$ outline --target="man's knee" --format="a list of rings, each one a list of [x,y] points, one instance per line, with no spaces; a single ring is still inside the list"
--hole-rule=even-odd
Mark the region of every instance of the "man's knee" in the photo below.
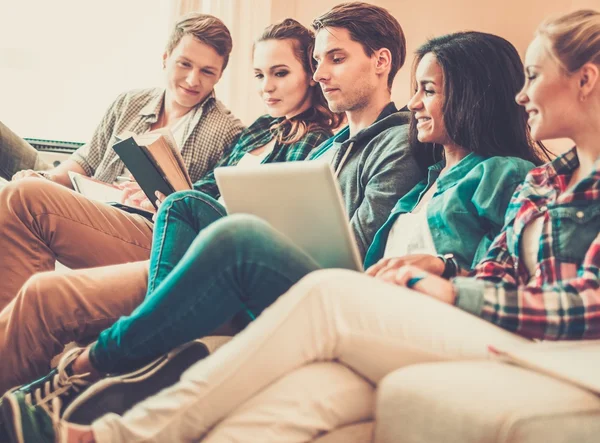
[[[63,300],[59,300],[56,293],[57,282],[58,274],[52,271],[35,273],[23,284],[16,297],[15,304],[18,304],[22,308],[26,309],[30,314],[48,312],[49,307],[52,306],[64,308]]]
[[[10,182],[5,186],[0,189],[0,215],[9,212],[18,214],[26,210],[30,210],[32,206],[46,195],[55,191],[57,185],[47,180],[38,178],[25,178],[17,181]]]

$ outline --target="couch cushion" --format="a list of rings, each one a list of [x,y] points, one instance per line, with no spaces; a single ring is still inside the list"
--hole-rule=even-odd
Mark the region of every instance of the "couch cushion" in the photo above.
[[[387,376],[379,385],[377,396],[375,442],[380,443],[409,442],[514,443],[574,443],[600,442],[600,398],[592,393],[556,379],[518,367],[494,362],[449,362],[410,366],[399,370]]]

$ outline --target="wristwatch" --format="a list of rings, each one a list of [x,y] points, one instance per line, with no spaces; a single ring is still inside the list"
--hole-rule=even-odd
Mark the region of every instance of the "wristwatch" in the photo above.
[[[444,270],[441,276],[442,278],[449,279],[457,276],[460,271],[460,267],[456,259],[452,253],[441,255],[436,256],[444,262]]]

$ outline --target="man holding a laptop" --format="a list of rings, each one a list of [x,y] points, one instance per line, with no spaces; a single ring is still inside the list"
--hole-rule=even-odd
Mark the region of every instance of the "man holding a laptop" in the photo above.
[[[91,292],[82,286],[78,292],[80,303],[100,303],[108,310],[101,319],[62,316],[63,325],[55,325],[51,333],[45,324],[32,316],[27,320],[39,341],[49,336],[58,337],[66,343],[80,338],[81,331],[91,335],[99,323],[116,320],[111,327],[103,331],[94,345],[84,350],[68,365],[70,373],[78,377],[78,384],[90,382],[108,372],[124,372],[169,351],[182,343],[209,334],[234,319],[234,327],[239,328],[253,319],[297,281],[310,272],[322,266],[287,237],[259,218],[246,215],[231,215],[215,222],[198,234],[197,217],[204,210],[197,199],[183,199],[180,193],[168,197],[159,210],[159,220],[181,225],[176,238],[157,239],[159,249],[153,255],[151,271],[165,276],[150,289],[142,301],[133,286],[146,284],[145,277],[148,267],[124,265],[92,270],[106,280],[106,287]],[[320,83],[331,109],[346,113],[350,125],[314,151],[313,161],[329,163],[325,168],[311,168],[330,182],[323,191],[330,195],[327,205],[339,198],[344,204],[336,216],[347,211],[352,232],[346,239],[356,238],[349,266],[359,267],[358,258],[363,256],[377,230],[384,223],[396,201],[422,179],[424,173],[408,148],[409,113],[399,113],[390,101],[393,78],[404,62],[406,50],[402,30],[395,18],[385,9],[364,3],[346,3],[335,7],[314,21],[316,40],[314,56],[318,66],[313,78]],[[26,287],[21,291],[20,298],[36,303],[45,299],[38,287]],[[324,228],[317,222],[299,228],[308,231]],[[339,182],[341,195],[331,177],[330,164]],[[183,258],[178,260],[168,254],[180,254],[182,248],[188,248]],[[130,316],[122,310],[136,305],[140,304]],[[160,268],[176,263],[171,273]],[[73,275],[73,285],[81,284],[81,279]],[[107,296],[115,299],[114,308],[107,302]],[[68,327],[73,319],[79,324],[77,328]],[[303,183],[297,185],[300,195]],[[115,281],[126,283],[115,287]],[[49,303],[46,309],[57,309]],[[270,195],[261,195],[267,202]],[[278,208],[284,214],[287,208]]]

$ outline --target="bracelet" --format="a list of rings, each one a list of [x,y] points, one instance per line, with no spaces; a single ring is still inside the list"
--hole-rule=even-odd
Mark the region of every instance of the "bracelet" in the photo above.
[[[411,278],[407,281],[406,286],[407,288],[412,289],[416,284],[428,276],[427,275],[427,274],[422,273],[424,274],[419,274]]]

